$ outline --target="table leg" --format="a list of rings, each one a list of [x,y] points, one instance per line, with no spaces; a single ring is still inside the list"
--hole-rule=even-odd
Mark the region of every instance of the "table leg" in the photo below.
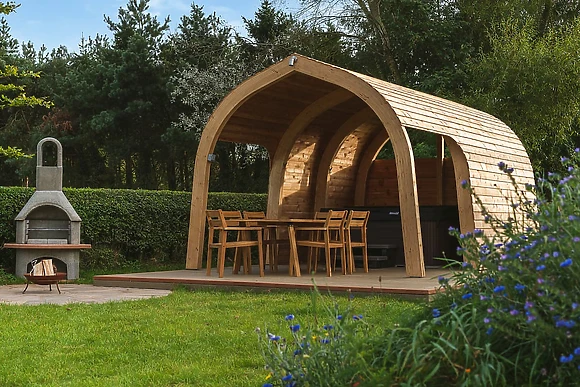
[[[289,225],[288,228],[289,243],[290,247],[289,268],[289,275],[294,275],[298,277],[301,276],[300,269],[296,243],[295,230],[293,225]]]

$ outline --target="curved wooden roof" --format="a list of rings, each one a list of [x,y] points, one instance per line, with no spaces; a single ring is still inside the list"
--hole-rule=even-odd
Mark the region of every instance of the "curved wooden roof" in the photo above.
[[[271,216],[284,215],[294,216],[317,209],[325,204],[338,205],[346,200],[353,204],[363,205],[366,176],[371,162],[386,141],[391,141],[395,152],[401,212],[408,221],[403,220],[403,233],[405,240],[405,255],[422,255],[414,161],[411,146],[405,128],[412,128],[441,135],[452,155],[456,181],[467,180],[489,211],[506,217],[511,208],[504,198],[514,192],[509,177],[496,166],[502,160],[515,170],[513,175],[519,186],[533,182],[533,171],[526,152],[521,142],[509,127],[495,117],[463,105],[295,54],[245,81],[224,99],[212,114],[202,135],[195,166],[192,215],[203,219],[207,197],[207,184],[209,172],[208,154],[212,152],[218,140],[262,145],[270,152],[271,162],[268,211]],[[466,190],[457,189],[462,230],[485,229],[486,225],[474,201]],[[201,247],[198,234],[203,232],[203,224],[192,227],[191,223],[188,253],[188,267],[199,266]],[[424,268],[417,267],[413,275],[424,274]],[[329,170],[342,172],[330,174]]]

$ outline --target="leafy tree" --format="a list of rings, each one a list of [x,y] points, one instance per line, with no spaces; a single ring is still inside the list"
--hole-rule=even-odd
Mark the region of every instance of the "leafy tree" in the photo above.
[[[14,56],[18,42],[10,34],[10,28],[5,18],[0,19],[0,125],[2,125],[2,134],[3,142],[16,145],[7,133],[13,127],[23,123],[22,108],[27,107],[51,107],[53,103],[46,99],[37,97],[33,95],[27,95],[26,90],[31,81],[40,77],[40,73],[29,70],[23,70],[18,67],[19,60]],[[31,157],[18,147],[10,146],[4,147],[0,146],[0,159],[11,171],[2,173],[4,182],[14,182],[14,168],[17,164],[19,159]],[[19,6],[12,2],[0,2],[0,13],[6,15],[10,14]]]
[[[483,54],[479,60],[469,63],[469,87],[464,96],[465,102],[499,117],[513,129],[525,145],[536,171],[552,171],[558,167],[560,157],[568,153],[575,147],[574,140],[578,138],[578,113],[580,109],[580,97],[578,93],[580,86],[580,67],[575,53],[580,52],[580,18],[574,25],[559,29],[552,29],[541,37],[537,38],[537,30],[533,24],[520,29],[516,24],[507,22],[495,31],[491,40],[491,50],[489,54]]]

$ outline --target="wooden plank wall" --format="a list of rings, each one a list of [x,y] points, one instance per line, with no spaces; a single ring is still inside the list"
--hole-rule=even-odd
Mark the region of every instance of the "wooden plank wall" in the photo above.
[[[366,206],[399,206],[399,201],[396,168],[394,159],[387,160],[375,160],[372,165],[368,175],[365,203]],[[437,184],[437,178],[436,173],[437,159],[415,159],[417,185],[419,205],[423,206],[438,205]],[[443,205],[457,205],[457,199],[455,185],[455,178],[452,159],[446,157],[443,164]]]

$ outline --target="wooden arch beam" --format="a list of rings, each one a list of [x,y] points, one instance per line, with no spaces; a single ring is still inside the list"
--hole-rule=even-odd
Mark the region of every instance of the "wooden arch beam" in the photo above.
[[[300,72],[341,87],[353,93],[368,105],[381,121],[393,145],[397,170],[398,189],[399,196],[406,271],[407,275],[411,277],[425,277],[425,272],[419,211],[414,158],[411,144],[407,132],[393,109],[382,94],[371,84],[376,81],[369,77],[358,75],[337,67],[322,64],[304,57],[297,56],[293,67]]]
[[[356,129],[362,126],[374,126],[367,121],[375,117],[373,111],[368,107],[365,108],[356,113],[340,126],[330,140],[324,151],[319,163],[316,183],[315,194],[314,209],[317,210],[321,208],[326,207],[326,203],[330,168],[335,157],[346,137]]]
[[[314,119],[323,113],[353,97],[353,94],[341,88],[340,88],[316,100],[299,113],[289,126],[280,141],[276,151],[272,159],[268,190],[268,196],[267,213],[269,217],[279,217],[279,208],[282,198],[282,196],[286,164],[291,151],[299,134],[303,132]]]
[[[378,154],[384,146],[389,140],[387,132],[383,129],[382,129],[372,138],[359,163],[358,170],[356,176],[356,181],[354,199],[355,206],[364,206],[366,199],[366,188],[369,172],[373,162],[376,158]]]
[[[223,99],[210,117],[202,133],[197,151],[194,168],[188,237],[188,242],[186,260],[186,269],[200,269],[202,265],[202,259],[205,229],[207,201],[209,185],[210,169],[209,154],[212,153],[223,129],[228,120],[243,103],[261,90],[283,79],[295,70],[287,64],[286,60],[268,68],[255,76],[250,78],[241,84]]]
[[[473,208],[473,204],[470,191],[462,187],[462,181],[469,182],[470,180],[470,173],[468,163],[465,155],[460,147],[453,139],[448,136],[443,136],[445,143],[451,154],[454,169],[458,208],[460,225],[460,229],[462,233],[471,232],[475,229],[475,224]]]

